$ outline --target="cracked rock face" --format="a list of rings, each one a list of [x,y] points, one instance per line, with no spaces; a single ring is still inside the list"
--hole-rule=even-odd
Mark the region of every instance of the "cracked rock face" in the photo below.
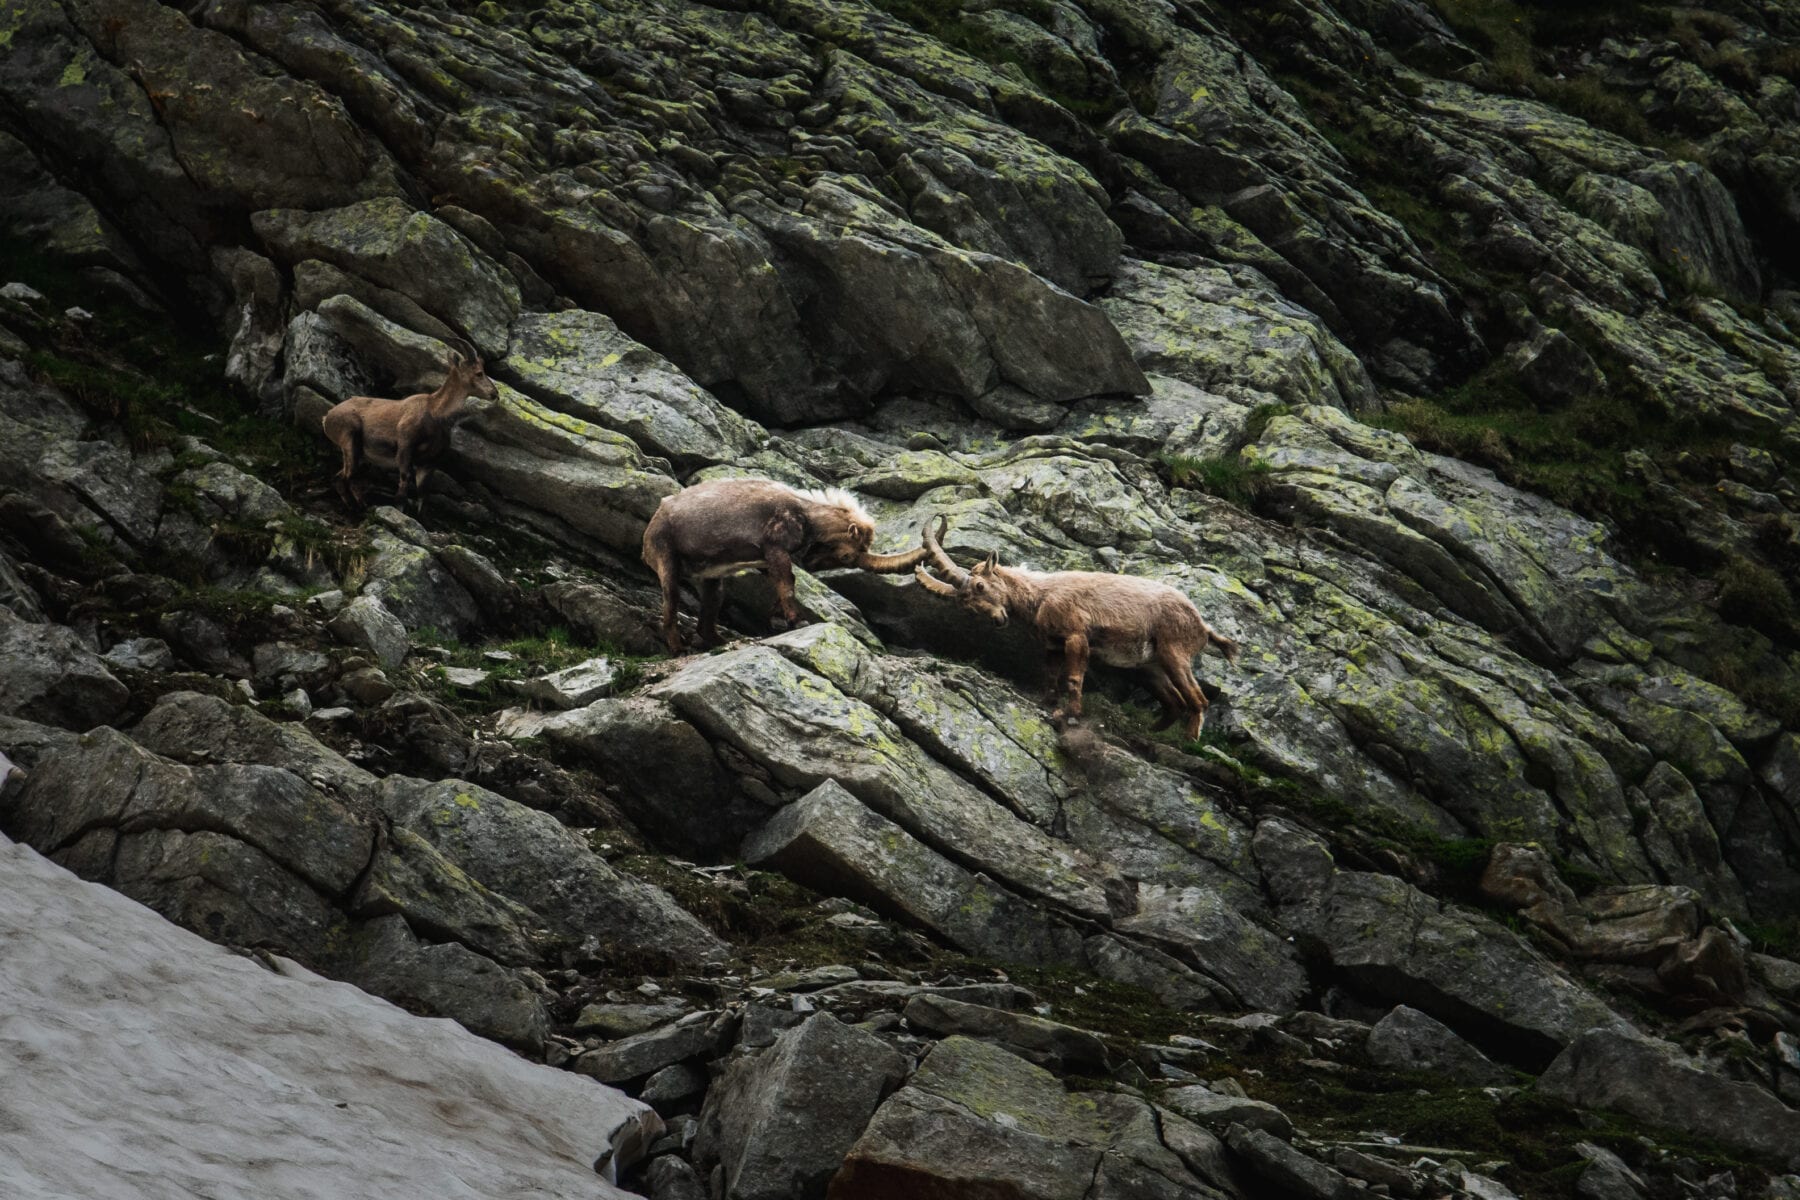
[[[1800,558],[1800,302],[1791,280],[1800,214],[1796,15],[1780,4],[1701,15],[1482,13],[1414,3],[869,5],[858,0],[547,6],[30,0],[0,14],[0,238],[30,249],[0,306],[0,830],[217,942],[273,953],[651,1099],[671,1121],[644,1187],[679,1196],[1347,1194],[1353,1178],[1404,1194],[1502,1195],[1475,1158],[1429,1169],[1326,1143],[1309,1097],[1364,1072],[1437,1075],[1460,1098],[1532,1070],[1563,1100],[1714,1138],[1775,1167],[1800,1080],[1792,925],[1800,904]],[[851,491],[893,553],[941,518],[954,559],[1145,576],[1181,590],[1244,654],[1195,664],[1211,703],[1207,737],[1187,744],[1149,728],[1154,699],[1131,674],[1096,664],[1084,723],[1053,725],[1029,622],[991,629],[902,574],[798,573],[804,628],[769,635],[770,586],[755,574],[724,587],[725,648],[666,660],[640,539],[660,501],[695,481],[746,475]],[[342,398],[430,389],[465,348],[484,354],[498,398],[471,402],[416,510],[347,514],[328,500],[320,417]],[[1185,1017],[1153,1041],[1090,1028],[983,971],[1053,972]],[[1702,1194],[1668,1162],[1591,1145],[1582,1187]]]

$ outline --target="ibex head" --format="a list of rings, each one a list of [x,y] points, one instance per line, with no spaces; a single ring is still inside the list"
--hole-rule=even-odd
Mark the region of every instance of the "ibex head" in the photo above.
[[[915,567],[915,578],[928,590],[936,594],[954,598],[966,609],[988,618],[998,627],[1008,624],[1007,591],[1000,577],[997,554],[992,554],[971,570],[961,569],[942,548],[939,538],[947,528],[947,519],[939,517],[939,529],[935,531],[928,520],[922,530],[925,549],[936,569],[951,582],[946,583],[930,574],[922,564]]]
[[[925,550],[919,549],[900,554],[886,555],[870,553],[876,531],[875,521],[852,494],[838,489],[802,491],[798,494],[813,504],[810,516],[815,544],[806,561],[812,569],[858,568],[879,573],[899,573],[911,569],[925,557]]]
[[[497,399],[496,384],[486,375],[484,361],[471,343],[464,341],[467,351],[466,356],[460,349],[451,348],[445,384],[447,388],[454,384],[457,390],[489,400]]]

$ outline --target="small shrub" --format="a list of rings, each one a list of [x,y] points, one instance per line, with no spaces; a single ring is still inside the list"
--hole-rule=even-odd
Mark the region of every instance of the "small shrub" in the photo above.
[[[1786,581],[1770,568],[1740,556],[1733,556],[1716,573],[1719,590],[1719,614],[1731,622],[1750,626],[1778,639],[1792,639],[1800,635],[1795,600]]]
[[[1800,917],[1788,917],[1769,922],[1742,921],[1738,927],[1750,940],[1755,951],[1800,962]]]

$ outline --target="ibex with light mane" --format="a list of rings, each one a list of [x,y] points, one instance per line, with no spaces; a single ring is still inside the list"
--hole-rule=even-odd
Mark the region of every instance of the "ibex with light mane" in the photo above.
[[[343,461],[335,484],[348,505],[359,507],[363,500],[351,480],[363,460],[398,471],[397,499],[402,502],[419,493],[434,464],[448,449],[452,430],[468,413],[464,403],[471,394],[493,400],[498,392],[472,344],[467,355],[452,349],[443,383],[433,391],[395,400],[365,396],[349,397],[329,410],[321,420],[324,435],[342,451]]]
[[[870,554],[876,523],[853,496],[841,490],[799,490],[765,478],[706,481],[664,498],[645,529],[642,558],[658,576],[663,593],[662,632],[671,654],[682,653],[683,642],[677,626],[680,585],[685,578],[696,581],[700,592],[699,639],[702,647],[718,644],[717,622],[724,578],[753,570],[763,571],[773,582],[779,614],[790,628],[801,619],[795,603],[793,565],[808,569],[857,568],[883,573],[900,573],[914,568],[926,556],[924,548],[893,555]]]
[[[956,565],[937,540],[948,523],[941,520],[937,535],[928,520],[923,529],[924,549],[948,583],[931,576],[922,564],[914,569],[917,580],[932,593],[955,598],[963,607],[1004,627],[1012,617],[1031,622],[1045,646],[1054,719],[1075,721],[1081,717],[1083,685],[1090,655],[1111,666],[1142,669],[1166,711],[1158,730],[1183,719],[1188,738],[1197,737],[1203,727],[1208,702],[1192,672],[1192,659],[1215,642],[1228,662],[1236,663],[1240,646],[1212,629],[1189,599],[1173,587],[1147,579],[1094,572],[1041,572],[1000,566],[995,555],[968,571]]]

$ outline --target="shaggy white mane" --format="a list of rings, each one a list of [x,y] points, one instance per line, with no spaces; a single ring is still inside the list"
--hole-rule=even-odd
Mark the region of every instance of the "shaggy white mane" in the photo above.
[[[873,524],[873,519],[856,496],[842,488],[826,488],[822,489],[794,489],[798,495],[813,502],[825,505],[843,508]]]

